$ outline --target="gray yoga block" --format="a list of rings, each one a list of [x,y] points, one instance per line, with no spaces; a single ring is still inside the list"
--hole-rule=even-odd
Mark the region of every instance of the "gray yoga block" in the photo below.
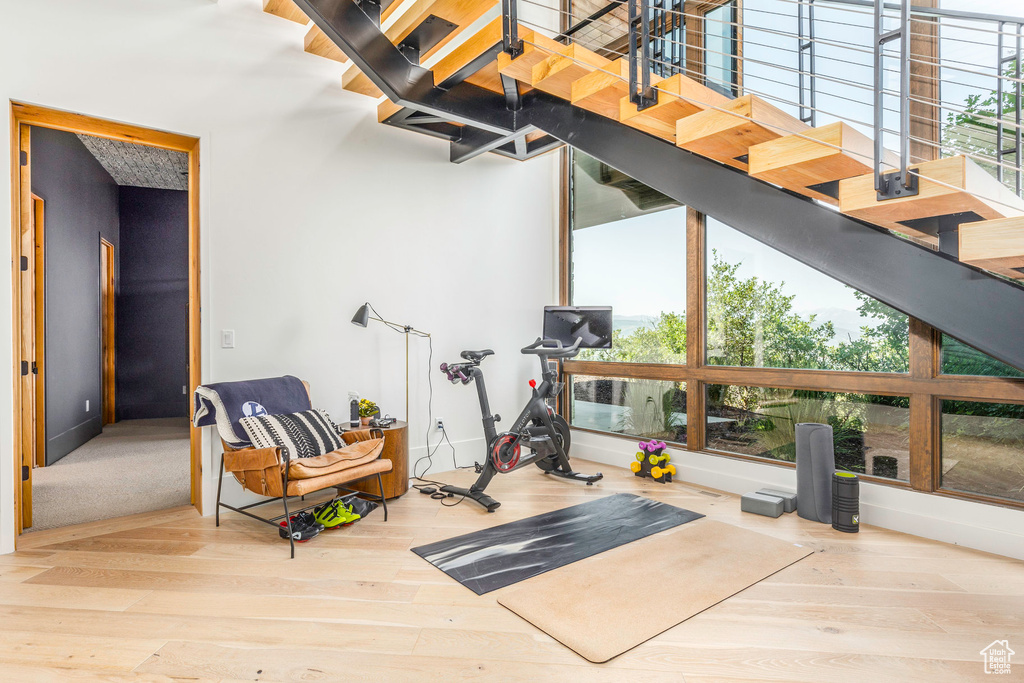
[[[833,431],[831,425],[812,423],[798,423],[795,428],[796,434],[797,508],[798,516],[813,521],[830,524],[832,520],[831,510],[832,506],[831,482],[835,469],[833,442]]]
[[[784,501],[781,497],[759,493],[751,492],[741,496],[741,511],[748,512],[776,518],[782,516],[784,508]]]
[[[794,512],[797,508],[797,496],[795,493],[771,489],[760,489],[756,493],[782,498],[784,505],[784,512],[789,513]]]

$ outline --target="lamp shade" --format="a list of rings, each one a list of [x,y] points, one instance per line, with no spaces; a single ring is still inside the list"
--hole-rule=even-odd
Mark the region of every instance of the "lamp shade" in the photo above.
[[[364,303],[356,312],[354,316],[352,317],[351,322],[356,325],[364,328],[367,326],[369,317],[369,303]]]

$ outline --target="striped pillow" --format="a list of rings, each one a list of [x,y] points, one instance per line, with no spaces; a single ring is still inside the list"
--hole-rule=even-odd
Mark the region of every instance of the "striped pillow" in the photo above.
[[[246,417],[240,419],[239,423],[255,448],[283,447],[287,449],[290,458],[303,458],[319,456],[341,448],[342,441],[335,426],[326,412],[314,409],[295,413]]]

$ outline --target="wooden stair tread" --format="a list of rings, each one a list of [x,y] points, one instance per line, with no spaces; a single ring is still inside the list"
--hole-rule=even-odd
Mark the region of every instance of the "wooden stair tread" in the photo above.
[[[817,128],[813,128],[800,135],[788,135],[749,147],[748,173],[752,176],[779,186],[838,206],[838,181],[872,172],[874,150],[872,140],[844,122],[837,122]],[[897,163],[895,155],[887,151],[886,159],[890,163]],[[828,188],[815,188],[829,183]]]
[[[625,59],[617,59],[604,69],[593,71],[572,83],[570,101],[573,105],[612,119],[619,120],[621,98],[628,97],[629,62]]]
[[[309,24],[309,19],[301,9],[291,0],[263,0],[263,11],[270,14],[304,25]]]
[[[467,39],[433,66],[432,71],[435,85],[439,85],[456,74],[480,56],[493,51],[495,57],[469,76],[463,81],[499,94],[504,92],[497,60],[502,40],[502,17],[498,16]],[[520,83],[520,92],[525,93],[532,89],[528,84]]]
[[[513,59],[506,52],[500,52],[497,56],[497,66],[500,73],[532,86],[534,65],[535,66],[566,46],[562,43],[547,37],[530,29],[520,27],[518,32],[520,38],[523,42],[523,53]]]
[[[377,112],[378,122],[382,123],[398,112],[402,111],[405,107],[399,104],[393,102],[389,99],[385,99],[378,105]]]
[[[731,101],[720,109],[708,109],[678,121],[676,127],[676,145],[741,170],[747,170],[748,165],[746,157],[751,146],[794,133],[800,133],[810,130],[809,126],[756,96],[747,95]]]
[[[454,29],[419,55],[420,62],[424,61],[441,49],[489,10],[497,5],[497,0],[413,0],[406,11],[384,33],[393,44],[399,45],[416,31],[425,28],[429,22],[445,21],[455,25]]]
[[[1011,277],[1019,279],[1024,278],[1024,216],[1010,217],[963,224],[958,228],[959,246],[959,258],[963,262]]]
[[[383,93],[371,79],[370,79],[353,64],[343,73],[342,84],[343,89],[375,98],[381,97]]]
[[[610,69],[612,61],[572,42],[539,62],[532,68],[530,84],[535,88],[566,100],[572,100],[572,83],[598,70]]]
[[[659,90],[657,104],[638,112],[636,105],[630,101],[628,94],[620,100],[619,120],[627,125],[674,142],[676,138],[677,121],[704,111],[710,106],[724,107],[731,102],[729,98],[680,74],[653,83]]]
[[[312,54],[343,63],[348,62],[348,57],[319,27],[314,24],[307,33],[304,39],[304,51],[308,53]]]
[[[930,240],[936,239],[934,233],[920,226],[906,225],[903,221],[916,221],[954,214],[970,212],[985,220],[1024,215],[1024,201],[967,157],[958,156],[912,165],[923,177],[919,178],[919,195],[878,202],[876,197],[874,173],[839,181],[840,211],[853,217],[905,234]]]
[[[441,84],[475,59],[502,42],[502,17],[498,16],[481,28],[434,65],[432,69],[435,85]]]

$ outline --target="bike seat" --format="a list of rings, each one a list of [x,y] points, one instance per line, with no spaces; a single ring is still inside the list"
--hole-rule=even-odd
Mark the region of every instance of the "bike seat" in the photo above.
[[[494,351],[490,349],[478,350],[480,351],[465,350],[460,353],[461,357],[466,360],[477,363],[486,357],[494,354]]]

